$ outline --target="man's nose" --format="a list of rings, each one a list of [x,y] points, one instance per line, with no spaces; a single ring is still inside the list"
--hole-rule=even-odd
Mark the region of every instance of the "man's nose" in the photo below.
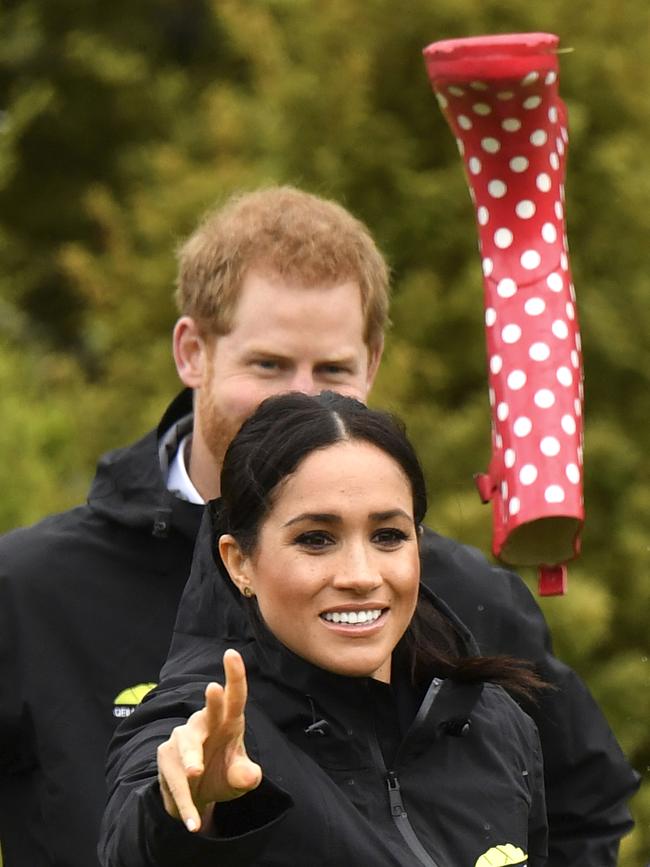
[[[321,392],[321,387],[317,384],[314,372],[311,368],[297,368],[292,377],[291,386],[291,390],[309,395],[315,395]]]

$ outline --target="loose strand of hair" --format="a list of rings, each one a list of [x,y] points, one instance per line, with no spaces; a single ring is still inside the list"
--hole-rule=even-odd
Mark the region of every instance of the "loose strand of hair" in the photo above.
[[[539,692],[548,686],[527,661],[504,655],[481,656],[468,654],[463,639],[452,622],[439,611],[427,597],[421,595],[414,617],[405,637],[410,657],[411,678],[415,684],[435,676],[446,678],[464,683],[491,682],[502,687],[516,699],[536,703]]]

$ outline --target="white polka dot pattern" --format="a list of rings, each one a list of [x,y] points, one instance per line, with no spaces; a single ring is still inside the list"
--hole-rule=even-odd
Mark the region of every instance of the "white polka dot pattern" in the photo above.
[[[510,533],[524,523],[548,517],[584,520],[582,489],[582,356],[565,229],[566,109],[558,94],[558,53],[548,49],[548,40],[558,40],[546,33],[516,36],[484,37],[435,43],[424,51],[428,71],[442,111],[455,136],[463,142],[463,160],[475,203],[484,277],[489,388],[493,410],[493,458],[487,479],[494,508],[493,552],[498,556]],[[524,41],[525,51],[519,42],[509,61],[506,50],[493,51],[494,42],[504,45],[518,38]],[[480,95],[468,88],[468,77],[482,82]]]

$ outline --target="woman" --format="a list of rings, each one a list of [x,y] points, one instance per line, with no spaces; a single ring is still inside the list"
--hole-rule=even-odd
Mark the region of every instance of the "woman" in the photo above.
[[[351,398],[327,393],[317,397],[293,394],[266,400],[235,437],[226,454],[221,479],[222,500],[214,505],[212,533],[219,573],[231,591],[225,620],[237,625],[243,605],[248,611],[254,639],[240,626],[240,652],[222,647],[225,684],[169,683],[135,712],[107,812],[102,850],[105,865],[340,865],[454,867],[545,864],[546,832],[541,761],[535,726],[502,688],[527,696],[540,684],[534,675],[511,659],[477,657],[464,627],[419,582],[418,536],[427,505],[422,469],[401,427],[390,416],[370,410]]]

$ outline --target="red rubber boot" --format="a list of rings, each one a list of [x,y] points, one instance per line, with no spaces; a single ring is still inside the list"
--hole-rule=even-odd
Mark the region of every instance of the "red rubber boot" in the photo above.
[[[475,478],[482,499],[493,503],[493,553],[507,564],[540,566],[540,591],[544,596],[566,591],[566,562],[579,552],[581,526],[584,522],[582,427],[583,393],[581,347],[565,229],[564,186],[567,141],[566,109],[558,94],[557,37],[551,34],[533,33],[448,40],[431,44],[424,51],[428,74],[443,113],[457,140],[476,213],[485,290],[485,315],[490,402],[492,409],[492,458],[488,472]]]

